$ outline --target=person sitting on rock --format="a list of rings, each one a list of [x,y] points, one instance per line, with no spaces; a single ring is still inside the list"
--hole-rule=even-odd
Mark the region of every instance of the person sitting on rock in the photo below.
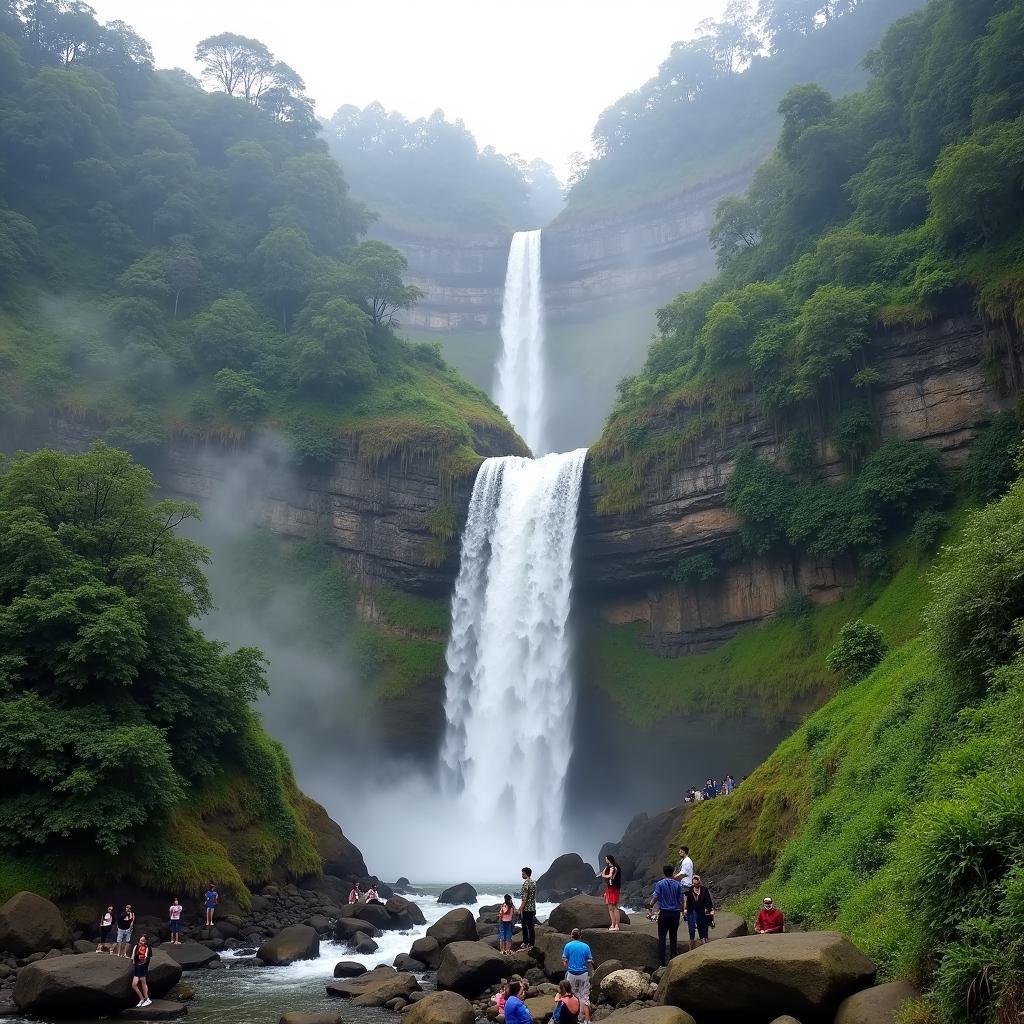
[[[590,991],[590,972],[594,965],[594,958],[590,946],[581,940],[581,932],[579,928],[574,928],[571,933],[571,939],[564,947],[562,957],[563,968],[566,972],[565,980],[569,983],[572,992],[580,1001],[586,1022],[591,1019]]]
[[[353,885],[348,896],[348,904],[353,905],[359,902],[361,898],[360,882],[356,881]]]
[[[578,1024],[582,1005],[578,997],[573,994],[570,983],[566,980],[562,980],[559,984],[559,990],[552,1016],[552,1024]]]
[[[508,997],[509,989],[509,979],[501,978],[499,989],[493,998],[497,1006],[499,1014],[502,1014]]]
[[[139,997],[138,1007],[145,1007],[151,1004],[148,992],[148,970],[152,954],[152,950],[145,935],[140,935],[138,943],[133,949],[131,955],[133,966],[133,975],[131,987]]]
[[[534,1024],[532,1016],[521,997],[523,995],[520,983],[514,980],[509,983],[508,994],[504,1007],[504,1014],[505,1024]]]
[[[714,905],[710,891],[703,886],[699,875],[694,874],[692,888],[685,896],[686,916],[689,934],[689,947],[691,951],[699,945],[709,941],[709,931],[714,919]]]
[[[784,914],[775,906],[771,897],[766,896],[763,900],[762,908],[758,913],[754,929],[756,934],[774,934],[783,932],[785,924]]]
[[[365,899],[366,903],[373,903],[380,904],[381,902],[375,884],[371,882],[365,894]]]

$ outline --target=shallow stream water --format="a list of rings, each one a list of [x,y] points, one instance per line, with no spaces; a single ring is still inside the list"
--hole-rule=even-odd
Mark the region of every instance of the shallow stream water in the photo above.
[[[384,1009],[353,1007],[349,1001],[326,996],[325,985],[333,980],[334,965],[341,960],[356,960],[371,968],[379,964],[391,964],[397,954],[408,952],[413,941],[425,934],[428,927],[454,907],[436,903],[442,886],[418,886],[421,894],[407,896],[422,908],[427,923],[407,932],[386,932],[376,940],[381,948],[371,955],[353,954],[346,944],[321,940],[319,958],[282,967],[258,967],[252,955],[239,955],[229,951],[222,954],[224,969],[191,971],[184,974],[182,980],[195,990],[195,999],[188,1004],[188,1016],[182,1020],[193,1024],[276,1024],[282,1014],[292,1011],[312,1012],[329,1011],[343,1015],[347,1024],[397,1024],[398,1016]],[[478,903],[468,908],[476,915],[481,906],[499,903],[505,891],[518,896],[518,888],[488,885],[478,888]],[[538,903],[538,918],[545,919],[555,905]],[[14,1017],[15,1024],[34,1024],[30,1018]],[[64,1020],[61,1024],[86,1024],[82,1022]]]

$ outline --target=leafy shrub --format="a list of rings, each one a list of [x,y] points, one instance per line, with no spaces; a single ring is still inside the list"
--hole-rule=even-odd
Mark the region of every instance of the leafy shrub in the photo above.
[[[882,516],[899,519],[915,509],[922,508],[941,500],[946,492],[945,480],[937,453],[918,442],[896,439],[885,442],[868,457],[857,480],[858,493],[867,506]]]
[[[807,618],[813,612],[815,605],[809,595],[802,591],[794,590],[787,593],[776,609],[776,617],[783,621],[792,622],[799,622]]]
[[[295,417],[287,430],[293,456],[300,465],[309,466],[322,466],[331,462],[336,455],[337,441],[334,431],[329,427],[308,417]]]
[[[943,532],[947,529],[949,522],[948,516],[935,510],[926,510],[915,521],[909,538],[912,546],[919,554],[926,555],[933,552]]]
[[[1021,441],[1020,425],[1015,417],[1005,413],[997,416],[987,428],[976,438],[969,454],[965,469],[966,482],[971,495],[980,500],[987,501],[1001,494],[1016,479],[1015,456]]]
[[[853,462],[859,461],[867,449],[876,431],[874,421],[869,411],[864,406],[856,405],[847,408],[838,416],[833,427],[832,436],[840,456]]]
[[[830,670],[842,676],[846,681],[851,682],[858,680],[869,674],[881,661],[888,649],[880,628],[858,619],[846,623],[841,629],[836,643],[825,659]]]
[[[216,391],[230,414],[245,424],[251,424],[266,412],[269,403],[267,394],[253,374],[229,369],[223,369],[214,374],[214,384]]]

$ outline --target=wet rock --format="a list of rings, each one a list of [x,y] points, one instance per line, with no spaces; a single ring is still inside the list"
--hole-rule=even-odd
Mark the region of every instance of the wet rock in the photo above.
[[[397,976],[398,972],[393,967],[386,965],[379,966],[358,976],[328,983],[326,987],[327,994],[336,997],[353,999],[370,991],[380,984]]]
[[[63,944],[67,936],[66,925],[58,908],[49,900],[30,892],[22,891],[14,895],[0,907],[0,948],[22,958],[34,953],[47,952],[52,948]]]
[[[159,948],[173,959],[185,970],[191,970],[205,968],[211,963],[220,959],[218,954],[204,945],[193,940],[185,940],[177,945],[166,943]]]
[[[368,955],[375,952],[379,949],[379,945],[368,935],[362,932],[357,932],[350,941],[351,946],[356,953],[362,955]]]
[[[437,972],[436,984],[439,990],[452,990],[469,997],[477,997],[490,987],[511,974],[510,961],[485,943],[477,941],[456,941],[445,946]]]
[[[401,972],[421,972],[424,965],[407,953],[401,953],[396,955],[392,965]]]
[[[475,904],[478,899],[477,893],[474,887],[466,881],[452,886],[444,890],[438,898],[438,903],[447,904]]]
[[[441,947],[438,942],[433,936],[428,935],[415,940],[412,944],[409,955],[414,959],[431,970],[436,970],[439,965],[441,956]]]
[[[400,998],[406,1001],[411,994],[421,988],[414,974],[402,972],[389,979],[382,979],[379,983],[353,998],[353,1006],[378,1007],[384,1006],[393,999]]]
[[[375,938],[380,937],[383,933],[371,924],[360,919],[352,917],[353,918],[341,918],[335,922],[334,931],[335,938],[339,941],[346,942],[351,941],[356,934],[363,933]]]
[[[265,964],[271,966],[282,966],[301,960],[316,959],[319,955],[319,936],[314,929],[306,925],[293,925],[283,929],[274,936],[262,943],[257,952],[257,957]]]
[[[341,961],[335,965],[333,977],[338,978],[354,978],[368,973],[367,968],[362,963],[355,961]]]
[[[415,925],[426,925],[426,918],[418,904],[401,896],[393,895],[386,901],[385,908],[390,915],[398,917],[403,915]]]
[[[586,929],[608,928],[611,924],[607,906],[601,898],[587,895],[577,895],[559,904],[551,913],[547,923],[558,932],[569,933],[575,928]],[[629,915],[621,911],[621,924],[630,924]]]
[[[406,1020],[411,1024],[474,1024],[475,1014],[472,1004],[464,997],[453,991],[439,991],[418,995],[406,1016]]]
[[[459,908],[446,913],[439,921],[427,928],[426,935],[435,939],[442,948],[455,941],[474,941],[478,940],[478,935],[475,921],[471,912],[464,908]]]

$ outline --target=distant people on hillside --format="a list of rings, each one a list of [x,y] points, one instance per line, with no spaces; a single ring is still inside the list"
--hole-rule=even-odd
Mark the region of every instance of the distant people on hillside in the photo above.
[[[96,952],[105,951],[112,955],[113,949],[110,940],[114,925],[114,910],[113,905],[108,905],[105,912],[101,915],[101,919],[99,923],[99,937]]]
[[[565,980],[569,983],[572,994],[579,999],[586,1022],[591,1019],[590,987],[590,973],[594,965],[594,958],[590,946],[581,940],[581,932],[579,928],[574,928],[571,933],[570,941],[563,947],[562,960],[563,968],[566,972]]]
[[[621,913],[619,904],[621,889],[621,869],[614,856],[608,854],[605,859],[605,866],[601,873],[600,877],[605,880],[606,886],[604,898],[609,911],[610,923],[609,931],[619,931]]]
[[[361,898],[361,891],[359,882],[357,880],[353,885],[348,896],[348,904],[353,905],[359,902]]]
[[[582,1005],[580,1000],[572,991],[571,984],[566,980],[562,980],[559,984],[559,989],[552,1017],[552,1024],[578,1024]]]
[[[694,872],[693,860],[689,857],[689,848],[686,846],[680,846],[678,852],[679,852],[680,862],[675,877],[681,884],[684,899],[692,887]]]
[[[513,980],[509,983],[507,997],[504,1006],[504,1012],[505,1024],[533,1024],[533,1019],[521,997],[523,995],[520,982]]]
[[[507,956],[511,956],[513,951],[512,947],[516,909],[511,894],[506,893],[503,898],[503,902],[499,908],[498,917],[500,952]]]
[[[117,924],[117,955],[128,958],[132,939],[132,932],[135,920],[135,915],[130,904],[126,904],[125,909],[118,915]]]
[[[522,867],[521,872],[523,881],[520,893],[520,903],[518,910],[522,924],[523,942],[524,948],[530,949],[534,946],[536,939],[535,933],[536,911],[536,884],[532,877],[532,867]]]
[[[171,944],[181,944],[181,917],[183,908],[178,898],[176,896],[169,909],[169,920],[170,940]]]
[[[784,913],[775,906],[771,897],[766,896],[763,900],[762,907],[758,913],[754,929],[756,934],[775,934],[784,932],[785,920]]]
[[[666,938],[668,942],[669,959],[676,957],[677,951],[678,932],[683,901],[683,892],[681,883],[674,875],[673,865],[669,864],[663,867],[664,877],[656,883],[650,907],[657,909],[659,960],[660,966],[666,966]]]
[[[216,889],[214,883],[211,881],[205,894],[205,903],[206,927],[212,927],[214,922],[214,914],[219,901],[219,894]]]
[[[374,883],[371,881],[365,893],[365,899],[366,903],[373,903],[380,904],[381,902],[377,889]]]
[[[688,947],[692,950],[698,945],[709,941],[709,928],[713,926],[715,910],[711,894],[707,888],[703,886],[699,875],[694,874],[692,887],[685,899],[686,916],[690,942]]]
[[[140,935],[138,943],[133,949],[131,955],[133,966],[133,975],[131,987],[139,997],[138,1007],[150,1006],[151,1002],[148,992],[148,971],[152,953],[146,935]]]

